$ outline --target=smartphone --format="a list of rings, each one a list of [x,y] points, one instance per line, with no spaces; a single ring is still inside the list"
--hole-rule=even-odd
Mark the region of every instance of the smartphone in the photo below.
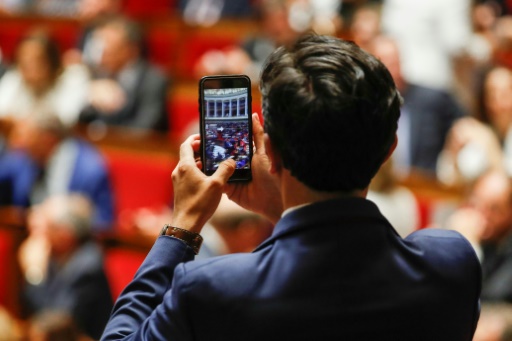
[[[223,75],[219,76],[204,76],[199,83],[199,100],[200,116],[201,156],[203,172],[207,175],[213,174],[221,162],[229,158],[233,159],[236,163],[236,170],[228,182],[245,181],[250,181],[252,177],[251,168],[251,163],[253,151],[252,124],[252,107],[251,84],[249,77],[245,75]]]

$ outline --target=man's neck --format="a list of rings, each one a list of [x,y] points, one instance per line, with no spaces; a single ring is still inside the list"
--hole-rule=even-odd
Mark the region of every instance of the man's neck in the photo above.
[[[360,197],[365,198],[367,194],[368,189],[358,191],[346,192],[341,191],[333,192],[317,191],[310,188],[305,185],[292,176],[290,174],[286,169],[281,175],[281,190],[284,210],[294,207],[307,204],[328,200],[343,197]]]

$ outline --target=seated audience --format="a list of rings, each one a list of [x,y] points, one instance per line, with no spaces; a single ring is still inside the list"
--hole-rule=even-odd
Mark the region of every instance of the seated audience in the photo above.
[[[402,75],[400,52],[398,46],[393,39],[383,36],[374,37],[369,47],[369,51],[382,61],[389,70],[403,98],[403,104],[397,134],[400,141],[394,154],[395,168],[399,175],[407,175],[410,170],[416,170],[430,176],[435,176],[438,157],[444,146],[446,137],[454,121],[466,114],[453,97],[447,92],[407,82]]]
[[[0,341],[20,341],[24,340],[23,337],[22,327],[8,311],[4,307],[0,305]]]
[[[498,139],[492,129],[487,125],[479,121],[472,117],[466,117],[456,121],[447,136],[443,149],[439,155],[437,164],[436,173],[437,179],[444,184],[457,187],[469,185],[485,172],[492,169],[503,169],[503,156],[501,147]]]
[[[0,49],[0,78],[4,75],[7,70],[7,66],[4,61],[1,48]]]
[[[502,171],[490,171],[478,178],[471,190],[467,200],[467,204],[454,213],[448,220],[446,224],[449,228],[459,231],[473,244],[481,260],[483,276],[481,298],[483,302],[505,302],[512,303],[512,184],[510,178]]]
[[[206,52],[197,63],[195,67],[196,78],[199,78],[205,75],[218,74],[247,74],[253,83],[257,85],[260,71],[265,60],[277,46],[289,44],[295,40],[300,33],[290,25],[289,17],[290,6],[285,0],[264,0],[259,4],[261,27],[261,34],[253,37],[249,37],[238,46],[231,46],[222,50],[214,50]]]
[[[15,126],[10,138],[11,148],[0,157],[0,204],[25,207],[42,202],[47,196],[71,192],[78,192],[84,194],[93,202],[96,209],[94,220],[95,228],[99,231],[109,229],[113,219],[113,201],[111,187],[105,162],[101,154],[91,145],[85,141],[73,137],[56,116],[36,116],[23,119]]]
[[[90,90],[89,104],[85,107],[80,116],[80,121],[86,123],[97,123],[137,129],[164,131],[168,130],[168,119],[166,109],[166,104],[168,85],[168,80],[164,74],[143,57],[141,47],[143,37],[140,28],[136,23],[121,17],[117,17],[109,20],[94,30],[93,37],[95,46],[99,48],[97,64],[91,65],[94,77]]]
[[[471,118],[465,118],[456,122],[452,128],[443,151],[440,156],[438,167],[438,178],[448,184],[463,184],[474,179],[490,168],[505,168],[509,174],[512,174],[512,135],[511,131],[512,121],[512,71],[503,67],[494,67],[485,76],[483,85],[481,109],[479,113],[481,121]]]
[[[481,309],[479,322],[472,341],[512,341],[512,305],[505,303],[483,303]]]
[[[226,254],[246,252],[251,252],[262,242],[271,235],[272,225],[268,220],[257,214],[241,207],[223,195],[220,203],[203,232],[204,243],[197,259],[204,258],[207,256],[214,256]]]
[[[93,37],[93,33],[98,26],[108,18],[120,15],[122,7],[121,4],[121,0],[79,0],[77,7],[77,15],[76,17],[81,27],[78,38],[76,47],[65,52],[64,56],[65,62],[75,62],[84,63],[88,65],[93,64],[98,53],[100,53],[95,45]]]
[[[418,203],[414,193],[404,186],[398,184],[393,168],[393,159],[390,159],[383,164],[372,181],[369,189],[367,198],[375,203],[381,212],[391,224],[401,237],[405,237],[416,230],[420,227],[420,215]]]
[[[79,113],[86,104],[89,82],[89,73],[83,65],[75,64],[64,67],[61,62],[60,53],[56,43],[47,36],[41,33],[33,33],[22,39],[17,48],[16,55],[15,68],[7,72],[0,80],[0,117],[14,119],[22,118],[34,113],[42,115],[50,112],[56,114],[66,126],[72,126],[77,122]]]
[[[40,314],[68,314],[81,332],[95,339],[99,338],[107,321],[112,305],[112,299],[110,289],[103,266],[103,257],[101,249],[92,238],[91,219],[93,209],[89,201],[81,195],[71,194],[52,196],[33,208],[28,218],[29,236],[20,248],[19,255],[20,266],[27,282],[24,290],[23,301],[26,312],[30,317]]]
[[[222,18],[233,18],[248,17],[254,14],[254,1],[248,0],[220,0],[216,1],[206,0],[178,0],[178,6],[187,24],[193,25],[210,26],[218,22]]]
[[[488,123],[496,134],[503,148],[504,156],[505,166],[509,174],[512,175],[512,70],[502,67],[493,67],[487,74],[484,81],[483,93],[482,118],[484,122]]]
[[[368,51],[371,49],[373,41],[380,33],[380,19],[381,21],[380,8],[378,5],[370,3],[371,4],[366,4],[356,8],[351,19],[349,30],[350,37],[361,48]]]
[[[80,332],[73,318],[69,313],[60,311],[52,311],[50,310],[37,314],[29,320],[28,331],[28,341],[93,341],[93,339],[86,336]]]

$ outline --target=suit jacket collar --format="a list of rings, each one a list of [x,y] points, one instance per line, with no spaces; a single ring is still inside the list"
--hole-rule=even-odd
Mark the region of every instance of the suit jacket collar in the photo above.
[[[323,201],[310,204],[299,208],[290,212],[278,221],[270,238],[265,241],[254,250],[257,251],[267,246],[283,236],[298,232],[307,229],[312,229],[319,225],[326,224],[330,224],[334,221],[341,223],[376,222],[387,225],[394,230],[386,219],[381,213],[375,204],[367,199],[356,197],[345,197],[341,198]]]

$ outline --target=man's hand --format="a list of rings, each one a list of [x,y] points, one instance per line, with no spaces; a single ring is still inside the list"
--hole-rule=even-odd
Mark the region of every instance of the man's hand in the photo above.
[[[252,177],[252,181],[248,183],[243,183],[229,184],[225,186],[225,191],[229,198],[241,206],[256,213],[263,215],[274,224],[279,220],[283,210],[280,189],[275,177],[270,172],[271,163],[265,149],[264,134],[263,128],[256,113],[252,117],[253,123],[253,129],[254,143],[256,149],[251,162]]]
[[[172,173],[172,177],[174,189],[174,202],[173,225],[197,233],[199,233],[204,225],[214,213],[220,201],[223,189],[236,167],[235,162],[229,159],[221,163],[215,173],[210,176],[205,175],[200,169],[200,161],[196,161],[195,154],[199,149],[200,143],[200,138],[198,134],[190,136],[180,147],[180,161]]]

